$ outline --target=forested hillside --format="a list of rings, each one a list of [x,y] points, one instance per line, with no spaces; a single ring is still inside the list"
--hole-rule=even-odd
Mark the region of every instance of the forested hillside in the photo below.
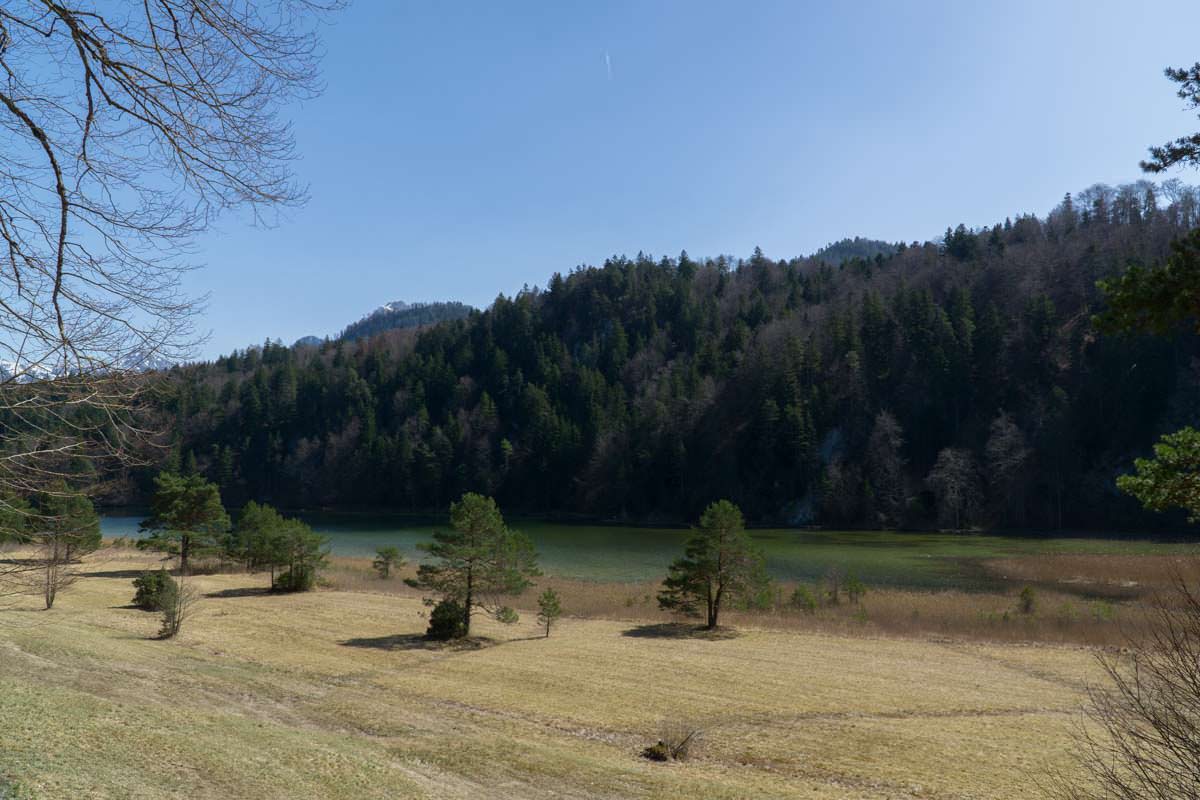
[[[339,334],[339,338],[351,341],[370,337],[388,330],[421,327],[439,322],[466,318],[473,309],[469,306],[459,302],[407,303],[397,301],[383,306],[356,322],[348,326]]]
[[[1113,480],[1162,433],[1196,418],[1200,397],[1196,336],[1167,339],[1099,336],[1089,321],[1102,302],[1095,282],[1134,263],[1160,260],[1173,239],[1198,223],[1198,194],[1182,185],[1141,183],[1114,189],[1099,185],[1066,200],[1045,218],[1023,215],[988,228],[948,230],[944,241],[901,245],[894,254],[851,258],[836,266],[820,258],[776,260],[758,251],[745,261],[626,257],[550,278],[547,288],[504,298],[462,320],[300,351],[271,345],[174,371],[165,410],[178,420],[177,458],[217,480],[230,504],[251,497],[284,506],[357,505],[438,510],[467,489],[496,496],[505,509],[647,519],[689,519],[714,498],[729,497],[758,522],[878,526],[1122,527],[1160,522],[1117,493]]]
[[[898,249],[898,245],[876,240],[859,237],[843,239],[825,246],[812,255],[812,259],[829,263],[837,266],[844,262],[855,258],[870,259],[877,255],[892,256]]]

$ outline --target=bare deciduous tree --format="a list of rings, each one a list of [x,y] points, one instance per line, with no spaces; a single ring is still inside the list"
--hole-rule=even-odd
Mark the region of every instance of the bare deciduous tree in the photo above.
[[[1005,522],[1019,524],[1024,523],[1024,492],[1026,480],[1025,468],[1031,454],[1022,431],[1006,412],[1001,411],[990,425],[990,434],[985,447],[988,481],[992,488],[993,500],[998,514]]]
[[[178,635],[186,620],[190,617],[192,608],[198,600],[198,593],[182,574],[163,594],[160,601],[162,622],[158,635],[158,639],[171,639]]]
[[[874,426],[867,445],[866,459],[868,476],[874,493],[876,520],[882,527],[891,527],[900,523],[907,501],[904,473],[905,461],[902,454],[904,443],[903,431],[898,421],[890,412],[880,411],[876,416]]]
[[[80,459],[132,458],[151,430],[136,413],[150,382],[141,374],[146,366],[185,358],[196,342],[194,319],[198,301],[182,292],[180,283],[194,239],[223,210],[247,205],[259,221],[267,210],[304,200],[289,168],[295,147],[289,126],[278,114],[284,103],[317,91],[317,20],[342,0],[151,0],[131,4],[85,0],[14,0],[0,4],[0,489],[4,495],[29,496],[54,478],[75,472]]]
[[[1056,781],[1055,795],[1066,800],[1191,800],[1200,797],[1200,596],[1183,578],[1178,578],[1173,596],[1155,604],[1149,623],[1126,655],[1102,657],[1101,662],[1108,677],[1108,686],[1090,689],[1087,713],[1090,726],[1083,727],[1076,738],[1080,765],[1078,775]]]
[[[80,494],[68,494],[60,483],[53,487],[55,494],[44,495],[37,515],[31,519],[32,528],[29,537],[35,552],[32,562],[36,569],[34,584],[35,592],[43,598],[46,609],[51,609],[59,593],[74,584],[80,574],[80,559],[100,546],[99,519],[90,500]]]
[[[937,497],[939,519],[944,526],[959,530],[973,523],[979,509],[981,495],[978,472],[973,456],[965,449],[946,448],[940,451],[934,466],[926,479],[926,484]]]

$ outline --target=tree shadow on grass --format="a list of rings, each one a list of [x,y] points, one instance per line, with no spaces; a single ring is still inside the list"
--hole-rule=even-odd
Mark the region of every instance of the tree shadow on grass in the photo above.
[[[209,592],[204,595],[207,598],[219,599],[226,598],[233,598],[263,596],[279,594],[266,587],[237,587],[217,591]]]
[[[655,639],[683,639],[726,640],[736,638],[740,635],[735,629],[720,627],[710,630],[694,624],[672,622],[674,623],[657,623],[640,625],[621,632],[624,637]]]
[[[87,571],[81,572],[81,577],[86,578],[133,579],[140,577],[146,572],[155,570],[139,569],[129,569],[125,570]]]
[[[447,641],[428,640],[423,634],[413,633],[378,637],[354,638],[339,642],[342,646],[393,651],[412,651],[416,650],[443,651],[470,651],[483,649],[498,644],[496,640],[485,637],[470,637],[463,639]]]

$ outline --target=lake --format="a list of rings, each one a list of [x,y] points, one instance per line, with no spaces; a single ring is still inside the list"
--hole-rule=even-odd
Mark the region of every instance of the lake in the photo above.
[[[750,534],[766,555],[768,569],[777,579],[814,581],[836,566],[870,584],[926,588],[981,589],[991,585],[972,564],[983,558],[1062,553],[1102,553],[1123,554],[1195,552],[1196,544],[1152,541],[1134,536],[1014,536],[882,531],[815,531],[788,529],[755,529]],[[661,579],[669,562],[680,555],[689,532],[685,529],[574,524],[516,520],[511,526],[529,535],[538,550],[542,567],[548,575],[606,581],[640,581]],[[296,514],[316,530],[328,536],[334,556],[372,557],[377,547],[390,544],[400,548],[408,560],[419,558],[416,544],[429,540],[432,531],[443,526],[432,520],[394,514],[340,512]],[[103,536],[139,538],[140,515],[116,514],[102,517]]]

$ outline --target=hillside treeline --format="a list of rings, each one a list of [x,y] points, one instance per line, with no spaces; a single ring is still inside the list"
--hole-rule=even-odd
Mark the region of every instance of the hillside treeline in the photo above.
[[[388,330],[410,328],[425,326],[448,320],[456,320],[466,318],[474,309],[460,302],[407,303],[395,302],[380,308],[344,329],[337,338],[352,341],[371,337]]]
[[[1195,419],[1200,402],[1196,337],[1162,339],[1097,335],[1089,318],[1102,306],[1096,280],[1166,256],[1171,241],[1200,221],[1196,191],[1182,185],[1141,183],[1115,188],[1097,186],[1067,198],[1044,219],[1026,214],[983,229],[950,228],[942,241],[902,245],[892,254],[850,258],[836,266],[819,258],[776,260],[757,250],[748,260],[624,257],[550,278],[547,288],[505,297],[462,320],[299,351],[271,344],[174,371],[163,409],[178,423],[174,458],[218,481],[229,504],[253,498],[287,507],[344,506],[439,509],[466,491],[481,491],[513,510],[633,519],[689,519],[715,498],[729,498],[759,522],[848,526],[1112,528],[1159,523],[1117,492],[1113,480],[1162,433]]]

